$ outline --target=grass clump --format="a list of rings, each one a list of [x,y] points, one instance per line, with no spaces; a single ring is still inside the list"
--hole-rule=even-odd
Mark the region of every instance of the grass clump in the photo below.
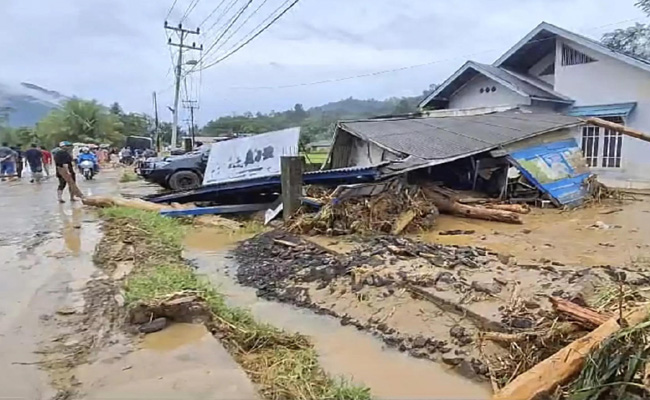
[[[119,180],[120,183],[125,183],[132,182],[140,180],[139,179],[138,175],[134,172],[129,170],[123,172]]]
[[[264,398],[270,400],[370,400],[370,394],[367,388],[356,386],[347,381],[331,377],[320,367],[317,355],[308,338],[299,334],[291,334],[255,320],[248,311],[228,306],[223,296],[208,281],[197,275],[181,256],[185,226],[178,220],[163,217],[156,213],[117,207],[103,210],[103,215],[106,219],[106,234],[128,238],[141,253],[156,255],[141,260],[125,283],[125,296],[127,305],[155,302],[174,293],[186,291],[195,293],[206,302],[212,314],[211,330],[216,331],[223,344],[256,384]],[[254,230],[261,229],[256,225],[252,225],[246,229]]]

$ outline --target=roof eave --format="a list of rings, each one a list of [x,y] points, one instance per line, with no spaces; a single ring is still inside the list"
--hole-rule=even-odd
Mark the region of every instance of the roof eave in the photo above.
[[[494,62],[493,65],[500,68],[506,61],[530,41],[536,35],[545,30],[555,35],[577,43],[594,51],[616,59],[650,72],[650,65],[618,52],[612,50],[605,46],[574,33],[546,22],[542,22],[522,39]]]

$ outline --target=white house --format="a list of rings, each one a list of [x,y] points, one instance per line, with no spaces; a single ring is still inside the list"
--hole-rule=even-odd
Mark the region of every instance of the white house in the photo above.
[[[524,105],[543,108],[575,116],[598,117],[620,123],[644,132],[650,132],[650,62],[613,51],[596,41],[543,22],[491,65],[468,61],[419,104],[422,110],[447,109]],[[639,188],[650,188],[650,144],[603,128],[584,126],[571,132],[581,146],[588,164],[603,183],[616,187]]]

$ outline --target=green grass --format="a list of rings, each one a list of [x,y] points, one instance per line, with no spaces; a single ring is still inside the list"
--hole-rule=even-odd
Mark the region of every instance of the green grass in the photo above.
[[[133,182],[139,180],[139,178],[137,174],[136,174],[132,171],[126,170],[128,171],[124,171],[119,180],[120,184],[121,183]]]
[[[168,254],[149,258],[134,269],[124,285],[127,307],[141,302],[150,303],[176,292],[187,291],[195,292],[206,301],[213,314],[215,328],[220,332],[223,344],[258,386],[263,397],[269,400],[370,400],[370,393],[368,389],[328,375],[320,366],[317,354],[307,338],[299,334],[290,334],[267,324],[257,322],[247,310],[228,306],[223,296],[205,279],[197,275],[184,261],[181,256],[183,235],[186,229],[180,220],[163,217],[156,213],[117,207],[103,210],[103,215],[107,220],[106,230],[127,230],[127,236],[136,243],[136,247],[146,254],[154,252]],[[253,233],[261,229],[260,224],[252,223],[244,227]],[[159,259],[172,260],[160,264]],[[125,234],[112,234],[120,238]]]
[[[322,164],[327,161],[328,152],[308,152],[302,154],[305,156],[305,160],[309,163],[316,164]]]

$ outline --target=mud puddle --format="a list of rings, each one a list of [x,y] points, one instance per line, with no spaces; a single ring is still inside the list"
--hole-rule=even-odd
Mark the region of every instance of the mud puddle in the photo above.
[[[249,309],[257,319],[288,331],[299,332],[311,337],[319,354],[322,365],[331,374],[349,377],[358,383],[362,383],[370,388],[374,396],[380,398],[434,398],[457,399],[487,399],[491,393],[489,386],[470,381],[451,371],[444,365],[416,359],[391,349],[385,349],[380,341],[367,334],[359,332],[355,328],[341,326],[338,320],[285,304],[258,299],[254,290],[240,286],[229,276],[234,263],[227,252],[231,246],[216,242],[210,249],[204,244],[197,249],[186,243],[189,250],[187,256],[195,261],[201,273],[205,274],[225,294],[232,305]]]
[[[243,232],[238,231],[234,232],[230,231],[206,228],[196,228],[187,233],[184,241],[186,247],[195,251],[202,251],[209,252],[218,251],[231,248],[237,243],[243,240],[249,239],[255,235],[255,233]]]
[[[601,265],[632,266],[650,263],[646,255],[650,247],[647,242],[650,232],[650,201],[641,197],[639,201],[627,201],[623,203],[610,201],[580,209],[563,211],[556,209],[544,209],[534,208],[530,214],[522,216],[523,225],[512,225],[501,223],[460,218],[446,215],[440,215],[434,230],[416,236],[422,240],[432,243],[467,246],[484,246],[500,253],[513,255],[521,263],[535,263],[544,258],[558,261],[568,265],[595,266]],[[441,232],[454,230],[475,231],[467,235],[440,235]]]
[[[170,351],[183,346],[198,342],[206,335],[206,329],[202,325],[194,324],[176,323],[159,332],[145,336],[139,347],[143,349],[162,351]]]

